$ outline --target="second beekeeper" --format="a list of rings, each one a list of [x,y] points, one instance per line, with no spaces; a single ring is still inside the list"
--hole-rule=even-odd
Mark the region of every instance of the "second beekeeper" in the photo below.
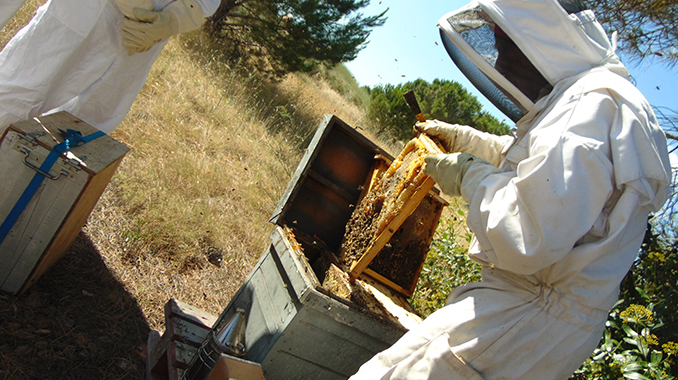
[[[39,8],[32,20],[10,40],[0,54],[0,131],[9,124],[52,112],[67,111],[106,133],[112,132],[123,120],[141,89],[153,64],[170,36],[196,29],[202,25],[204,17],[212,15],[220,4],[220,0],[49,0]],[[11,11],[16,11],[14,4]]]

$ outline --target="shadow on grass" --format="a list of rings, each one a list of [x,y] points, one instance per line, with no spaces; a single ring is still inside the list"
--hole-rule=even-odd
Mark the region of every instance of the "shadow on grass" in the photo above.
[[[114,277],[103,262],[99,253],[87,236],[82,231],[68,253],[51,268],[30,288],[22,295],[14,296],[0,291],[0,379],[143,379],[145,371],[145,343],[150,329],[142,312],[134,299]]]

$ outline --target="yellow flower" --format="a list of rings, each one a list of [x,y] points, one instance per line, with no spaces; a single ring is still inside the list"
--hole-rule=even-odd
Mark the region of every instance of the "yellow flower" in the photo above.
[[[651,334],[647,336],[641,336],[640,338],[644,340],[648,345],[657,345],[659,344],[658,339],[655,334]]]
[[[661,373],[654,372],[650,373],[650,379],[664,379],[668,376],[667,375],[666,371],[662,371]]]
[[[648,309],[642,305],[632,304],[625,310],[620,313],[620,317],[626,321],[630,321],[644,323],[650,323],[654,322],[654,318],[652,312]]]
[[[678,353],[678,344],[674,342],[670,341],[662,345],[662,348],[665,353],[669,355],[677,355]]]
[[[648,258],[652,261],[658,261],[662,263],[664,263],[666,262],[666,258],[664,254],[659,252],[649,252],[648,254]]]

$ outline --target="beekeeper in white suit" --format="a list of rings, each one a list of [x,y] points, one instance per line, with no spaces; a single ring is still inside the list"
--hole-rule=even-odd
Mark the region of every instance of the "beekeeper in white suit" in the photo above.
[[[221,0],[50,0],[39,8],[31,22],[19,31],[0,53],[0,131],[9,124],[43,114],[65,110],[106,133],[112,132],[122,121],[141,89],[153,64],[170,36],[199,28],[205,17],[213,15]]]
[[[629,74],[614,53],[614,48],[591,11],[567,13],[556,0],[477,0],[460,10],[444,16],[439,23],[445,45],[458,66],[488,93],[503,96],[497,103],[514,103],[506,113],[525,112],[517,117],[517,137],[496,137],[468,127],[433,121],[418,124],[419,129],[442,140],[452,154],[427,156],[425,170],[447,194],[462,197],[469,205],[467,224],[476,236],[468,255],[482,265],[482,282],[459,287],[450,295],[447,305],[426,318],[421,325],[404,335],[399,341],[364,364],[352,379],[511,379],[532,380],[567,379],[593,351],[601,339],[608,313],[618,298],[619,285],[635,259],[645,233],[649,214],[663,206],[670,177],[670,169],[665,137],[647,101],[629,81]]]

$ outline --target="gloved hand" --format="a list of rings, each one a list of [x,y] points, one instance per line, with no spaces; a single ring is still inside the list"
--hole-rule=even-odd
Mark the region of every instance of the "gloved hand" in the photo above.
[[[127,48],[129,55],[139,52],[147,51],[155,44],[164,40],[173,35],[197,29],[202,25],[203,19],[203,13],[201,8],[195,0],[176,0],[168,5],[161,11],[158,12],[136,7],[133,9],[134,19],[126,18],[122,24],[123,45]]]
[[[150,11],[154,11],[154,5],[152,0],[114,0],[117,6],[123,14],[126,17],[130,19],[136,19],[133,12],[134,8],[142,8]]]
[[[467,126],[456,124],[450,124],[436,120],[429,120],[422,122],[417,122],[415,125],[415,129],[421,132],[437,138],[443,146],[448,152],[459,152],[455,148],[456,139],[458,134],[462,134],[473,128]]]
[[[501,136],[479,131],[474,128],[468,126],[455,124],[450,124],[436,120],[428,120],[424,122],[419,122],[414,125],[416,130],[437,138],[448,152],[460,152],[469,153],[482,158],[497,166],[501,163],[503,147],[514,140],[512,136]]]
[[[462,196],[466,202],[470,202],[475,192],[483,180],[489,175],[502,172],[500,170],[488,162],[482,159],[467,153],[452,153],[448,154],[438,154],[426,155],[425,160],[424,173],[430,176],[438,185],[445,194],[452,196]]]

